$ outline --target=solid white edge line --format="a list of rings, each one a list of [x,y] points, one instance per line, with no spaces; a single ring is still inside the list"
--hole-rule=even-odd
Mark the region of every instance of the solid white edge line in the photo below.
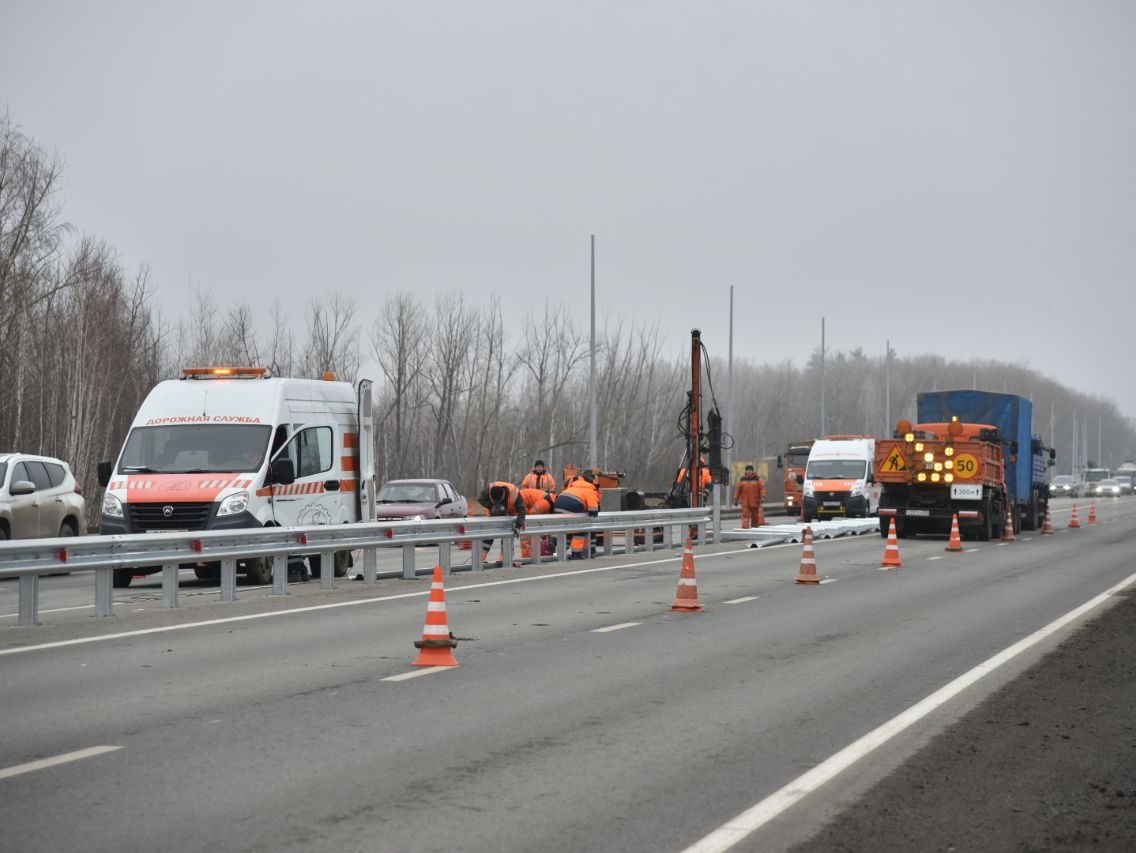
[[[452,666],[432,666],[410,671],[392,676],[384,677],[379,681],[395,682],[399,682],[408,680],[422,676],[439,672],[451,670],[457,668]]]
[[[719,853],[728,849],[760,828],[781,813],[895,736],[899,734],[988,674],[1052,634],[1084,615],[1136,581],[1134,574],[978,665],[862,737],[685,849],[682,853]]]
[[[637,622],[626,622],[594,629],[592,629],[592,633],[604,633],[641,625],[643,623]]]
[[[0,649],[0,656],[30,652],[168,632],[283,616],[287,616],[417,597],[428,596],[430,589],[420,591],[290,609],[193,622],[33,645]],[[526,583],[680,561],[682,554],[672,557],[612,566],[603,566],[521,578],[515,578],[451,587],[447,592],[452,595],[467,591],[511,584]],[[749,548],[740,548],[695,556],[696,561],[723,556],[745,555]],[[845,537],[826,541],[830,543],[863,541],[861,537]],[[773,550],[794,545],[800,548],[800,543],[785,543],[762,550]]]
[[[122,746],[97,746],[6,768],[0,770],[0,780],[92,757],[122,749]]]

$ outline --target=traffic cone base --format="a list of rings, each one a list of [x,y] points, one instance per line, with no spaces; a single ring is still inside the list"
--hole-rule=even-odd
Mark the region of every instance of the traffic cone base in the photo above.
[[[1054,530],[1052,524],[1051,511],[1047,505],[1045,517],[1041,533],[1043,535],[1054,535]]]
[[[815,585],[821,583],[816,571],[816,566],[811,527],[805,527],[803,531],[802,554],[799,574],[795,583]]]
[[[898,545],[896,526],[894,517],[889,522],[889,531],[881,566],[885,568],[898,568],[903,566]]]
[[[414,646],[420,650],[418,657],[412,662],[414,666],[459,666],[452,650],[458,645],[449,629],[446,611],[442,566],[436,566],[433,575],[424,629],[421,639],[414,641]]]
[[[684,612],[702,612],[704,608],[698,596],[694,565],[693,551],[691,539],[687,538],[684,548],[681,573],[675,597],[669,609],[673,611]]]
[[[1071,528],[1080,528],[1081,525],[1077,515],[1077,507],[1075,501],[1072,505],[1071,517],[1067,527]]]
[[[945,550],[952,552],[958,552],[963,550],[958,522],[958,516],[956,512],[952,517],[952,522],[948,544]]]
[[[1097,525],[1097,520],[1095,506],[1095,501],[1090,503],[1090,507],[1087,521],[1089,525]]]

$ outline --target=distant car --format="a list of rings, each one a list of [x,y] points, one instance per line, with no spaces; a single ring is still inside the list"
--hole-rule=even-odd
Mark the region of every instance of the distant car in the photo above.
[[[1081,493],[1081,484],[1072,475],[1056,475],[1049,485],[1049,490],[1051,497],[1078,497]]]
[[[1132,495],[1134,490],[1132,477],[1129,475],[1118,475],[1115,478],[1120,486],[1122,495]]]
[[[377,496],[376,520],[413,520],[457,518],[465,518],[468,508],[467,500],[457,492],[449,481],[437,479],[390,480],[383,485]]]
[[[0,540],[15,539],[50,538],[86,534],[85,502],[74,476],[66,463],[54,458],[18,453],[0,454]]]
[[[1117,479],[1107,478],[1097,482],[1094,487],[1093,494],[1097,496],[1108,496],[1119,497],[1121,494],[1121,487]]]

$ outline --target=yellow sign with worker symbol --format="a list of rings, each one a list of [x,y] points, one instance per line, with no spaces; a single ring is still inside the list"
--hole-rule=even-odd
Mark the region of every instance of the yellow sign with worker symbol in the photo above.
[[[962,453],[955,457],[954,464],[954,472],[957,479],[971,479],[979,475],[980,465],[978,458],[974,455],[970,453]]]
[[[883,472],[901,472],[906,470],[905,460],[899,445],[894,446],[884,463]]]

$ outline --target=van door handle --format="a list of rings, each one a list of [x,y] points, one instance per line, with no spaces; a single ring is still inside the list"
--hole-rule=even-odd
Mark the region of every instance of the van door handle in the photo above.
[[[329,480],[324,482],[324,486],[327,491],[338,491],[340,488],[340,480]]]

